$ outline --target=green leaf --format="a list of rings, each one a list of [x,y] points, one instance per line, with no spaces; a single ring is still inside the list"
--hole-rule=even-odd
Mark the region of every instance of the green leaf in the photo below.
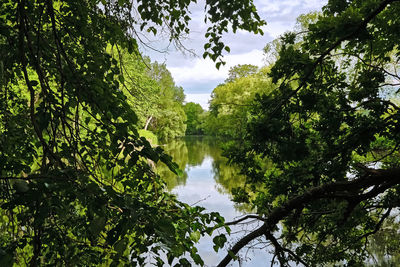
[[[28,191],[29,190],[29,186],[27,182],[24,180],[16,180],[14,183],[14,188],[15,188],[17,192],[22,193],[24,193]]]
[[[199,264],[197,265],[203,266],[204,264],[204,262],[200,256],[201,255],[199,255],[196,253],[192,253],[191,256],[196,264]]]
[[[174,265],[177,267],[183,266],[187,267],[185,266],[189,267],[193,265],[187,260],[188,259],[183,258],[179,260],[179,264]]]
[[[97,237],[100,233],[105,228],[106,224],[106,218],[104,217],[97,217],[90,223],[89,230],[94,237]]]
[[[128,240],[125,238],[122,239],[118,241],[114,244],[114,250],[119,254],[117,255],[122,255],[126,249],[128,244]]]
[[[172,225],[172,221],[166,218],[160,218],[162,219],[158,220],[155,226],[157,228],[162,232],[164,236],[174,238],[175,234],[175,228],[173,224]]]
[[[190,239],[196,243],[198,242],[201,236],[199,231],[195,231],[195,232],[190,233]]]
[[[228,254],[230,255],[233,260],[237,260],[238,258],[238,256],[234,254],[231,250],[228,250]]]
[[[213,247],[216,252],[218,252],[219,249],[224,247],[224,245],[227,240],[226,236],[223,234],[219,234],[221,235],[216,236],[213,238],[213,242],[215,245]]]
[[[8,253],[2,249],[0,247],[0,266],[8,267],[12,267],[14,262],[14,258],[12,254]]]

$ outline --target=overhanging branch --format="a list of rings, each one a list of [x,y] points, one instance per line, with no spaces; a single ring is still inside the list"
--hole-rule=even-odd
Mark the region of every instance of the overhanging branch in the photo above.
[[[240,239],[230,250],[230,251],[218,265],[218,267],[227,266],[232,259],[232,255],[236,255],[241,249],[255,239],[272,231],[280,221],[288,216],[293,210],[321,199],[337,199],[337,193],[360,194],[361,199],[366,196],[361,192],[373,186],[377,188],[368,192],[368,197],[373,197],[382,193],[386,190],[396,185],[400,184],[400,168],[394,168],[396,169],[380,170],[370,169],[361,177],[353,180],[347,181],[334,182],[311,188],[303,193],[289,200],[280,206],[272,210],[270,214],[266,217],[262,226]]]

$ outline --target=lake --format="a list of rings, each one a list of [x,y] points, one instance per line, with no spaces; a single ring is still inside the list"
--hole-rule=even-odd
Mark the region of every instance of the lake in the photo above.
[[[205,207],[208,212],[216,211],[220,213],[227,221],[231,221],[244,214],[252,213],[249,207],[235,204],[231,199],[230,189],[244,184],[244,177],[238,174],[238,169],[227,164],[227,159],[222,156],[221,151],[216,140],[208,138],[196,137],[188,137],[184,139],[172,141],[163,148],[169,153],[184,172],[183,177],[178,177],[164,167],[159,168],[159,173],[166,179],[168,188],[173,193],[177,195],[178,199],[191,205],[193,204]],[[243,250],[240,255],[242,259],[241,262],[236,261],[232,266],[267,266],[272,257],[263,243],[255,243],[256,249]],[[217,254],[213,249],[212,237],[203,237],[197,246],[206,266],[215,266],[226,255],[226,250],[222,250]],[[232,242],[236,240],[247,232],[257,227],[257,223],[246,225],[241,225],[236,227],[232,227],[232,233],[228,240]]]

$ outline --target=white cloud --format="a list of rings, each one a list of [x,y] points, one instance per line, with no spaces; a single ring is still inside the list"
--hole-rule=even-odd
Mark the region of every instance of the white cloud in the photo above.
[[[204,110],[208,110],[209,106],[209,104],[208,102],[210,101],[211,97],[209,93],[197,94],[193,94],[187,93],[186,96],[185,102],[188,103],[188,102],[192,102],[200,104]]]
[[[267,33],[275,39],[281,35],[285,32],[294,28],[295,22],[269,22],[267,26],[263,27],[263,31]]]
[[[268,20],[268,15],[276,16],[290,14],[296,14],[300,10],[313,10],[320,9],[327,1],[313,0],[299,0],[295,1],[291,0],[270,0],[268,1],[256,1],[256,5],[259,11],[265,15],[267,15],[266,19]]]
[[[305,0],[303,6],[309,9],[317,10],[323,8],[321,7],[325,5],[327,1],[315,0],[307,0],[306,2]]]
[[[227,78],[229,70],[232,67],[239,64],[251,64],[259,66],[262,66],[263,62],[263,51],[255,49],[247,53],[232,55],[228,55],[224,57],[225,62],[226,60],[226,65],[222,66],[217,70],[214,63],[209,59],[203,60],[205,59],[196,58],[192,64],[188,66],[178,67],[170,67],[169,69],[175,81],[178,85],[185,83],[190,82],[194,83],[199,82],[206,80],[212,80],[221,82]]]
[[[302,14],[317,10],[321,10],[322,6],[326,4],[327,0],[300,0],[296,1],[290,0],[272,0],[268,1],[256,1],[256,6],[257,6],[262,18],[263,18],[267,21],[267,25],[262,29],[274,38],[276,38],[282,34],[286,31],[292,30],[294,27],[296,22],[296,18]]]

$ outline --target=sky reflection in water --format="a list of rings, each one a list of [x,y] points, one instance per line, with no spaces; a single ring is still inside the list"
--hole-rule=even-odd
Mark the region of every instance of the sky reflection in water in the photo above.
[[[197,139],[192,138],[185,141],[176,141],[168,145],[166,149],[173,157],[185,172],[184,178],[169,177],[167,180],[172,193],[177,195],[179,200],[189,204],[194,204],[205,207],[208,212],[217,211],[228,221],[232,220],[243,214],[244,207],[235,207],[234,203],[230,200],[230,196],[229,192],[231,188],[237,186],[243,182],[243,177],[237,174],[237,170],[234,167],[226,165],[226,159],[221,156],[221,152],[218,148],[216,143],[209,140]],[[212,237],[203,237],[197,246],[206,266],[214,266],[226,255],[226,250],[222,250],[217,254],[213,249]],[[270,266],[271,255],[267,251],[267,249],[259,250],[245,251],[240,255],[246,259],[240,263],[236,261],[232,266]],[[237,234],[229,236],[228,240],[233,241],[244,235],[243,230]],[[242,227],[234,229],[232,227],[232,232],[241,231]],[[252,229],[258,225],[251,225],[248,230]]]

